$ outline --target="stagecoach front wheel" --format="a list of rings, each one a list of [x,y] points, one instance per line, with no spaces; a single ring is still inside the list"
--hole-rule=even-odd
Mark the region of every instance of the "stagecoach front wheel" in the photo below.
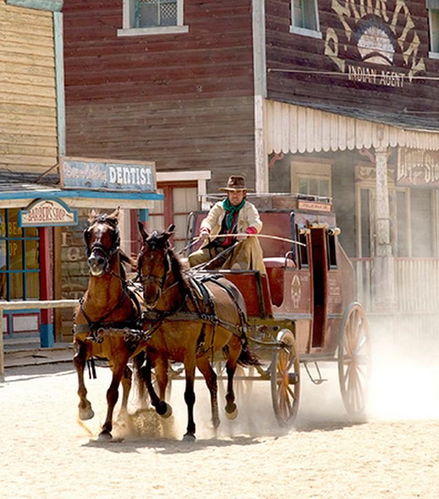
[[[367,388],[370,371],[370,347],[368,327],[366,315],[362,306],[358,303],[354,302],[346,309],[340,329],[338,349],[338,364],[339,380],[342,397],[345,408],[350,417],[358,421],[364,420],[366,416]]]
[[[271,390],[273,407],[276,418],[280,426],[286,427],[292,424],[296,417],[299,405],[300,389],[300,369],[299,358],[293,333],[288,329],[282,329],[278,334],[276,339],[281,346],[273,349],[272,360],[270,368]]]

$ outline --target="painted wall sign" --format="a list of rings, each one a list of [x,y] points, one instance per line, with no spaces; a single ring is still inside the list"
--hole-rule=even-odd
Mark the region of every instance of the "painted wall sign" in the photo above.
[[[60,163],[61,173],[61,182],[64,188],[69,189],[84,189],[104,191],[147,192],[156,192],[156,175],[154,162],[143,162],[129,163],[116,160],[106,160],[79,158],[62,158]]]
[[[34,227],[57,226],[78,225],[78,215],[77,210],[71,210],[62,200],[51,200],[41,199],[33,202],[24,210],[20,210],[18,216],[18,225],[21,227]]]
[[[376,85],[394,87],[402,87],[406,84],[413,82],[412,77],[418,73],[426,70],[424,59],[419,54],[420,39],[415,28],[413,18],[405,0],[332,0],[332,8],[335,12],[340,26],[329,27],[326,32],[324,53],[336,64],[340,71],[348,74],[348,79],[352,81]],[[382,67],[387,65],[388,69]]]
[[[398,162],[396,176],[396,184],[402,186],[439,186],[439,152],[400,148],[398,154]]]

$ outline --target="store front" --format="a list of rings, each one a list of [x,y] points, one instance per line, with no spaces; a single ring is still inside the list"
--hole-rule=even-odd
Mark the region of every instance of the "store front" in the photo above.
[[[158,193],[154,163],[130,163],[118,161],[63,159],[60,164],[60,182],[49,185],[49,180],[45,178],[46,184],[19,182],[0,182],[0,278],[1,300],[13,301],[44,300],[79,298],[86,289],[88,273],[82,235],[91,210],[109,212],[120,206],[121,212],[120,225],[122,240],[128,240],[131,229],[129,223],[131,210],[137,213],[154,208],[154,202],[162,201],[163,196]],[[21,345],[36,344],[43,346],[53,346],[54,341],[67,341],[71,331],[72,310],[54,311],[47,310],[23,309],[18,311],[5,311],[3,325],[5,346],[12,345],[16,348]],[[69,334],[64,337],[62,331],[62,316],[64,312],[68,317],[70,328]],[[24,173],[21,180],[27,180]]]

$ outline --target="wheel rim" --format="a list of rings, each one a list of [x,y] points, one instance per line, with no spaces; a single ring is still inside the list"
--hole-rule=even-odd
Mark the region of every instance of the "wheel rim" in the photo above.
[[[370,357],[369,350],[370,348],[367,321],[364,310],[360,304],[354,303],[349,307],[342,324],[339,345],[339,355],[338,362],[340,387],[344,404],[348,414],[354,417],[364,416],[366,407],[367,395],[367,388],[369,376],[369,361]]]
[[[274,412],[278,422],[282,426],[288,426],[295,420],[298,410],[300,391],[300,367],[299,360],[296,349],[294,336],[290,330],[283,330],[278,335],[277,340],[283,343],[286,347],[277,349],[273,351],[271,368],[271,383],[272,399]]]

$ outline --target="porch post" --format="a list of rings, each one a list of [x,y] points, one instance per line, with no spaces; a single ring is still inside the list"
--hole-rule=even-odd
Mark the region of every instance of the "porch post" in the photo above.
[[[394,272],[394,263],[392,255],[392,249],[390,237],[390,220],[389,197],[387,177],[388,171],[387,165],[388,151],[388,147],[375,147],[376,165],[376,192],[375,215],[375,254],[373,270],[373,287],[374,307],[380,309],[389,309],[394,305],[395,299]]]

